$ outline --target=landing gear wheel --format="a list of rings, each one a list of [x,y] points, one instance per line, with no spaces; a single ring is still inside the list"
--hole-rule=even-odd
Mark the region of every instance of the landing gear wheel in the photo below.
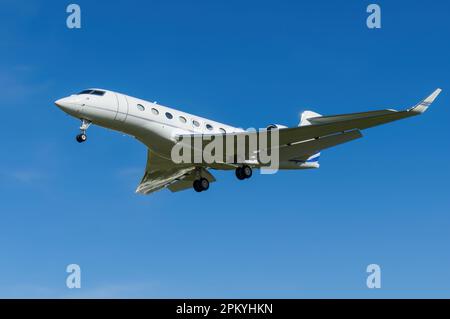
[[[206,178],[202,178],[199,180],[200,184],[200,185],[203,191],[205,191],[209,189],[209,182]]]
[[[247,179],[251,177],[252,175],[252,168],[248,166],[244,166],[243,168],[242,166],[242,170],[243,174]]]
[[[200,184],[200,180],[195,180],[193,183],[193,187],[196,192],[202,192],[203,190]]]
[[[87,135],[83,133],[76,136],[76,138],[77,142],[80,143],[86,142],[87,138]]]
[[[205,191],[209,189],[209,181],[205,178],[200,178],[202,179],[195,180],[193,183],[193,187],[196,192],[200,192]]]
[[[240,180],[242,180],[250,178],[252,175],[252,171],[251,167],[247,166],[242,166],[244,167],[240,167],[236,168],[236,177]]]
[[[240,180],[244,180],[245,178],[243,171],[241,167],[237,167],[235,173],[236,173],[236,177]]]

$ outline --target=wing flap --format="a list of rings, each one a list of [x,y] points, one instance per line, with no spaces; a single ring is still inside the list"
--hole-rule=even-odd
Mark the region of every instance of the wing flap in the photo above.
[[[192,171],[191,173],[184,176],[184,178],[176,180],[166,187],[171,191],[174,192],[177,192],[192,188],[193,187],[193,183],[196,178],[196,174],[192,174],[194,173]],[[214,176],[207,170],[201,167],[200,171],[200,175],[205,178],[211,183],[215,182],[216,180]]]
[[[361,138],[363,136],[359,130],[354,130],[345,133],[337,134],[317,139],[309,140],[307,141],[285,146],[280,149],[280,161],[299,160],[306,160],[313,155],[325,149],[345,143]]]
[[[146,170],[142,179],[136,190],[136,193],[146,195],[157,191],[167,187],[167,188],[173,192],[184,190],[192,187],[192,183],[196,179],[198,174],[207,179],[211,183],[217,181],[214,177],[207,169],[203,168],[197,169],[193,166],[176,164],[169,160],[157,155],[157,154],[148,150]]]
[[[176,169],[166,170],[157,170],[150,172],[146,172],[141,182],[137,188],[135,192],[146,195],[159,190],[175,182],[183,179],[192,172],[195,168],[191,167],[191,168]]]

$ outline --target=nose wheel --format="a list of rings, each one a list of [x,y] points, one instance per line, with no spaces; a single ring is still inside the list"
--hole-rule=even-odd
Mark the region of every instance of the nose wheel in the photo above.
[[[209,181],[205,178],[201,178],[196,180],[193,182],[193,187],[196,192],[201,192],[205,191],[209,189]]]
[[[76,136],[76,141],[79,143],[83,143],[87,141],[87,137],[86,132],[89,127],[91,124],[91,122],[83,119],[81,124],[80,129],[81,133],[80,134]]]
[[[244,166],[236,168],[236,177],[240,180],[242,180],[250,178],[252,175],[252,168],[246,165],[244,165]]]
[[[77,134],[76,139],[78,143],[83,143],[87,141],[87,135],[84,133],[78,135]]]

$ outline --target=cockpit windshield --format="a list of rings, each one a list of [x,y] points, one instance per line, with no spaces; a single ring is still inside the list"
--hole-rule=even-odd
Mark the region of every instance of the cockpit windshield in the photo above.
[[[105,93],[105,91],[97,90],[84,90],[82,91],[81,92],[77,94],[79,95],[86,94],[92,95],[103,96]]]

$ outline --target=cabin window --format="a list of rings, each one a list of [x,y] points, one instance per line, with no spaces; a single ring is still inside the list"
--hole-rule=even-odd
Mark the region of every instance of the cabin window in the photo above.
[[[159,111],[155,108],[152,108],[151,110],[154,115],[159,115]]]
[[[171,113],[167,112],[165,114],[168,119],[172,119],[173,117],[173,115]]]
[[[187,122],[186,118],[182,116],[179,117],[180,122],[185,123]]]
[[[145,111],[145,107],[141,104],[137,104],[137,109],[141,111]]]
[[[206,128],[211,131],[212,129],[213,131],[213,126],[209,124],[206,124]]]
[[[193,119],[193,124],[195,127],[199,127],[200,125],[200,123],[198,121],[194,120]]]

